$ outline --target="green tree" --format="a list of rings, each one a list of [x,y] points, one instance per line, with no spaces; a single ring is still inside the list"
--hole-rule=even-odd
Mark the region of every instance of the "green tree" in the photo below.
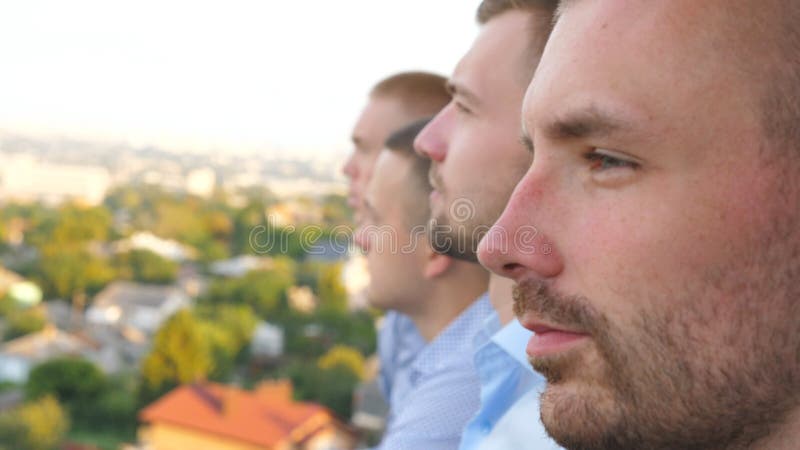
[[[225,381],[231,374],[237,362],[241,361],[245,356],[258,320],[250,307],[246,305],[209,304],[198,307],[195,311],[195,315],[201,328],[203,336],[207,338],[213,361],[213,369],[209,375],[211,379]]]
[[[319,364],[313,361],[296,360],[288,364],[279,371],[278,375],[290,378],[295,388],[295,396],[301,400],[317,402],[329,408],[343,421],[348,421],[352,414],[352,394],[360,378],[348,367],[336,365],[326,369],[320,369]]]
[[[342,345],[337,345],[332,348],[324,355],[318,359],[317,364],[321,370],[331,370],[337,368],[345,369],[354,375],[360,380],[364,378],[366,370],[365,367],[365,357],[356,349]]]
[[[33,368],[25,387],[26,399],[33,400],[50,395],[58,399],[66,408],[75,422],[86,424],[87,418],[92,416],[92,410],[107,388],[107,381],[105,376],[99,368],[89,361],[80,358],[66,357],[47,361]]]
[[[110,212],[104,207],[83,208],[75,205],[66,205],[58,210],[51,236],[52,242],[61,244],[68,243],[95,241],[106,241],[110,232],[112,220]]]
[[[69,417],[53,396],[47,396],[25,404],[14,411],[0,415],[0,444],[14,450],[54,450],[62,441],[69,429]]]
[[[9,340],[42,330],[45,326],[47,321],[44,312],[39,308],[23,309],[16,308],[6,314],[7,328],[4,334],[4,339]]]
[[[152,392],[162,391],[178,384],[193,382],[206,378],[213,368],[213,364],[208,338],[203,335],[203,330],[196,319],[189,310],[181,310],[171,317],[156,333],[151,352],[144,358],[141,369],[143,379],[147,388]]]
[[[320,299],[320,305],[322,309],[343,312],[347,311],[347,292],[343,282],[342,272],[343,268],[341,263],[324,264],[320,269],[318,285],[318,295]]]
[[[261,270],[251,272],[239,279],[225,279],[216,281],[210,286],[207,298],[210,303],[223,304],[229,303],[249,305],[257,314],[263,317],[270,316],[279,312],[286,307],[288,289],[295,284],[294,273],[294,267],[291,261],[276,258],[274,268],[270,270]]]
[[[169,284],[175,281],[179,270],[178,264],[148,250],[137,249],[129,252],[118,255],[115,262],[121,275],[142,283],[163,284]]]
[[[84,294],[92,295],[100,290],[117,276],[112,266],[106,260],[93,256],[79,246],[73,245],[49,245],[41,249],[41,255],[33,277],[39,280],[46,295],[50,297],[58,297],[75,301]]]

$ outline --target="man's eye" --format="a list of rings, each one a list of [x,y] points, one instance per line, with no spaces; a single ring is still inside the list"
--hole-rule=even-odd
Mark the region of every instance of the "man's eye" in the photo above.
[[[454,104],[458,111],[462,113],[471,114],[472,111],[462,103],[455,101]]]
[[[595,151],[585,155],[585,157],[590,163],[590,169],[599,171],[620,168],[625,168],[636,169],[640,167],[638,163]]]

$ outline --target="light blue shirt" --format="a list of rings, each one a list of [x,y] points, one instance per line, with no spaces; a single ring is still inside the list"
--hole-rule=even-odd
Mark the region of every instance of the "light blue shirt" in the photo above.
[[[523,408],[520,399],[534,393],[536,406],[538,412],[538,394],[545,385],[545,379],[531,369],[525,350],[532,333],[521,326],[516,319],[501,329],[498,314],[494,312],[486,318],[481,331],[474,338],[474,362],[481,381],[481,405],[479,410],[469,422],[465,429],[459,450],[474,450],[482,446],[483,441],[491,434],[501,420],[517,408]],[[523,427],[511,431],[521,438],[513,440],[519,445],[511,447],[484,447],[498,450],[502,448],[539,450],[557,448],[547,436],[537,415],[528,417]],[[534,436],[545,436],[545,439],[533,439]]]
[[[480,403],[480,384],[472,359],[472,342],[482,325],[484,319],[493,311],[487,295],[483,295],[458,316],[427,345],[420,352],[414,360],[408,373],[408,391],[405,396],[399,398],[390,406],[391,412],[387,430],[381,443],[377,448],[383,450],[452,450],[457,448],[465,424],[478,408]]]
[[[490,434],[479,443],[478,450],[515,450],[519,449],[536,450],[561,450],[561,447],[548,436],[540,420],[540,401],[541,389],[536,388],[517,401],[495,426]]]
[[[390,405],[398,398],[404,398],[410,386],[407,381],[412,362],[426,344],[413,321],[406,315],[393,311],[386,311],[382,325],[378,331],[377,344],[377,350],[380,366],[378,379],[380,388],[386,402]]]

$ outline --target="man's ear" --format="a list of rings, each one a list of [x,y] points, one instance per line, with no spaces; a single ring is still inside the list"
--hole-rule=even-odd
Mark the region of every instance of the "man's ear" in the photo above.
[[[451,257],[431,251],[426,261],[423,273],[426,278],[433,279],[441,276],[449,270],[454,261]]]

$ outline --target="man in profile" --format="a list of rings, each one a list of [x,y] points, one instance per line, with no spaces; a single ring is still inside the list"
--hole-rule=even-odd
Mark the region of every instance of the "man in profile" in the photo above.
[[[343,168],[343,172],[349,179],[348,203],[354,211],[356,222],[363,216],[363,195],[371,176],[373,166],[391,133],[417,120],[434,115],[451,99],[445,87],[445,78],[435,74],[424,72],[401,72],[379,81],[371,90],[366,104],[357,120],[352,133],[353,150]],[[395,389],[395,379],[403,380],[410,364],[425,342],[409,317],[389,310],[384,316],[382,325],[378,332],[378,355],[380,363],[379,384],[385,399],[390,406],[394,399],[404,399],[407,383],[401,381],[399,388]],[[363,258],[355,257],[348,264],[363,264]]]
[[[431,248],[425,228],[429,215],[428,200],[431,189],[427,178],[430,162],[415,153],[413,147],[414,138],[427,121],[421,121],[399,130],[387,140],[386,147],[377,160],[364,200],[363,217],[354,239],[365,253],[371,281],[368,292],[370,304],[381,309],[400,312],[413,321],[425,342],[409,368],[408,375],[403,381],[406,395],[391,402],[388,426],[379,448],[384,450],[415,448],[430,450],[455,448],[459,442],[463,426],[479,405],[479,381],[472,364],[470,346],[472,339],[492,307],[484,295],[489,275],[479,264],[459,260],[437,253]]]
[[[466,261],[477,261],[476,250],[480,238],[499,216],[516,184],[522,177],[530,164],[531,156],[519,141],[520,129],[519,117],[523,98],[549,34],[557,1],[533,0],[484,0],[478,8],[477,19],[483,28],[472,46],[456,67],[448,83],[453,99],[420,134],[416,141],[417,150],[433,161],[430,176],[434,191],[431,203],[431,241],[437,251]],[[496,437],[492,431],[511,410],[518,408],[527,422],[529,402],[538,407],[538,398],[534,396],[519,405],[520,398],[541,388],[545,381],[529,367],[524,349],[531,333],[514,320],[512,308],[511,282],[495,275],[490,281],[490,297],[495,311],[485,323],[474,344],[474,363],[481,378],[481,408],[466,427],[460,446],[460,450],[472,450],[483,446],[490,449],[543,449],[556,447],[541,428],[536,426],[512,427]]]
[[[549,380],[541,401],[541,418],[549,434],[568,449],[797,449],[800,438],[800,222],[800,3],[786,0],[676,0],[659,2],[574,0],[562,2],[558,19],[524,103],[523,122],[533,162],[484,244],[525,227],[536,227],[535,241],[505,250],[481,246],[480,260],[497,273],[517,281],[515,308],[522,324],[536,333],[526,348],[532,364]]]

